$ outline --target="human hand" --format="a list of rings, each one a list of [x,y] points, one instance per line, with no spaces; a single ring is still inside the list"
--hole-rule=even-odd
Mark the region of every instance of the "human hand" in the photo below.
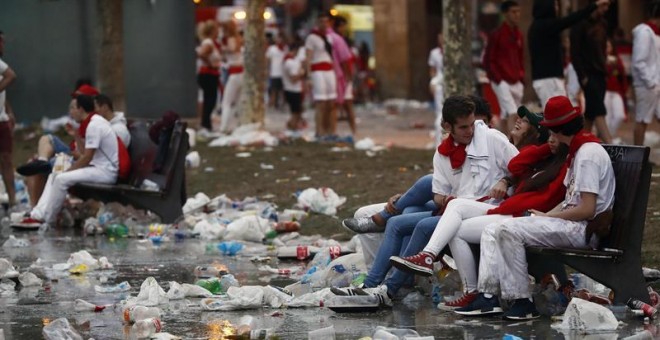
[[[387,203],[384,209],[389,213],[389,214],[394,215],[400,214],[400,210],[399,212],[394,205],[398,199],[403,195],[401,194],[396,194],[388,199]]]
[[[494,199],[500,199],[504,198],[507,192],[508,186],[508,185],[504,180],[500,180],[492,187],[489,196]]]
[[[76,135],[76,131],[74,127],[73,127],[71,123],[68,123],[64,125],[65,131],[66,131],[68,135],[73,137]]]
[[[532,214],[529,216],[536,216],[547,217],[548,215],[547,213],[534,209],[529,209],[530,214]]]

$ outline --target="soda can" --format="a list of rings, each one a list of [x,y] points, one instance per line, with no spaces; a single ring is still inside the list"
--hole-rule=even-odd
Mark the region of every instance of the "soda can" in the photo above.
[[[657,309],[656,309],[650,305],[642,301],[634,299],[632,299],[632,298],[628,300],[627,305],[632,309],[641,309],[644,313],[644,315],[650,318],[654,318],[656,317],[658,313]]]
[[[298,260],[305,260],[308,256],[309,258],[309,252],[308,247],[304,246],[298,246],[296,249],[296,256]]]
[[[341,255],[341,250],[340,246],[332,246],[330,247],[329,248],[330,258],[333,260]]]

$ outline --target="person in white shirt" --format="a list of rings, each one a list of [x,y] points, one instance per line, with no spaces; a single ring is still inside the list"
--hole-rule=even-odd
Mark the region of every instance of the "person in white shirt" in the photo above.
[[[559,142],[571,146],[566,163],[570,164],[563,182],[566,189],[565,200],[547,213],[530,209],[531,216],[510,219],[487,225],[481,236],[480,260],[478,278],[478,297],[467,307],[456,309],[456,313],[467,316],[475,316],[502,313],[497,294],[507,300],[514,300],[510,308],[504,315],[504,319],[517,320],[525,320],[538,318],[539,314],[534,305],[529,288],[528,268],[525,247],[532,246],[579,248],[587,249],[597,246],[599,236],[586,224],[601,213],[609,214],[614,204],[615,178],[611,160],[606,150],[598,143],[598,139],[590,133],[583,131],[584,121],[579,109],[572,106],[566,96],[558,96],[549,99],[544,110],[544,120],[540,123],[551,130],[551,137]]]
[[[660,120],[660,28],[660,5],[656,2],[650,10],[651,17],[647,22],[637,25],[633,30],[632,72],[633,84],[636,100],[636,123],[634,133],[634,145],[643,145],[646,129],[648,125],[652,120],[654,116]]]
[[[290,108],[291,113],[291,117],[287,123],[287,128],[291,130],[296,130],[304,128],[306,126],[306,122],[302,117],[302,98],[304,71],[301,60],[296,57],[300,48],[300,44],[294,43],[285,57],[283,65],[283,75],[282,79],[283,83],[285,98]]]
[[[6,99],[6,89],[16,78],[15,72],[1,59],[0,60],[0,173],[9,198],[8,203],[10,207],[15,204],[14,171],[12,160],[13,146],[13,128],[15,124],[15,118],[10,106]],[[0,58],[4,55],[4,36],[2,31],[0,31]]]
[[[230,129],[230,119],[233,119],[235,115],[234,109],[238,102],[240,96],[243,83],[243,55],[242,50],[243,44],[243,40],[238,31],[237,24],[233,21],[227,21],[224,26],[224,36],[221,41],[222,51],[225,57],[229,75],[225,87],[222,98],[222,110],[220,124],[218,130],[223,133],[229,133]]]
[[[75,98],[76,105],[75,109],[71,111],[72,118],[78,123],[88,121],[84,141],[84,149],[80,158],[74,162],[68,170],[59,174],[51,173],[48,178],[44,191],[35,207],[31,211],[23,220],[12,224],[13,226],[28,227],[38,227],[44,224],[53,225],[66,197],[68,189],[75,184],[83,182],[105,184],[115,183],[118,175],[118,146],[117,137],[107,120],[94,113],[94,102],[91,96],[81,95]]]
[[[316,108],[315,126],[316,124],[316,134],[319,139],[331,138],[334,131],[332,130],[333,122],[336,122],[336,112],[335,101],[337,97],[336,81],[336,77],[333,66],[332,51],[331,41],[326,37],[326,28],[329,24],[329,13],[323,13],[318,16],[316,28],[307,36],[305,41],[306,55],[305,71],[312,81],[312,95]]]
[[[443,51],[443,34],[438,32],[437,39],[438,46],[431,50],[428,60],[428,63],[430,75],[430,90],[433,96],[435,109],[436,119],[434,124],[435,128],[435,145],[439,145],[442,139],[442,129],[441,125],[442,121],[442,109],[444,98]]]
[[[266,57],[269,73],[269,87],[268,91],[269,101],[269,106],[279,109],[281,105],[282,94],[283,90],[283,71],[282,69],[285,55],[287,54],[287,49],[282,35],[278,34],[275,38],[275,43],[269,46],[266,52]]]
[[[111,125],[112,129],[126,147],[130,146],[131,138],[130,133],[127,127],[127,122],[123,112],[115,112],[113,106],[111,99],[107,96],[103,94],[100,94],[94,97],[95,111],[107,120]]]

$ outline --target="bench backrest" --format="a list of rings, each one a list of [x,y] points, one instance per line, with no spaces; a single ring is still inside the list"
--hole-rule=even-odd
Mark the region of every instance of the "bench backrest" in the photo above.
[[[162,190],[162,191],[167,192],[171,185],[173,180],[177,177],[183,177],[183,173],[185,166],[185,157],[188,150],[188,138],[186,132],[186,123],[181,121],[177,121],[174,126],[169,141],[166,156],[158,173],[152,173],[149,177],[149,179],[157,183]]]
[[[157,145],[152,142],[149,136],[147,123],[144,121],[134,121],[129,126],[129,130],[131,137],[131,142],[128,147],[128,149],[131,159],[131,173],[128,182],[129,185],[139,187],[143,181],[152,172],[152,165],[156,155],[157,149]]]
[[[624,249],[627,255],[639,256],[641,252],[641,243],[643,235],[652,169],[649,160],[650,149],[646,147],[613,145],[603,145],[611,158],[616,180],[615,202],[613,210],[614,216],[609,236],[601,240],[599,248],[607,248]]]

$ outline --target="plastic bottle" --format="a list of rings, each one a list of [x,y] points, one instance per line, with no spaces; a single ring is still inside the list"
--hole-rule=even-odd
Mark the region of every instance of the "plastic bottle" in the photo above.
[[[162,314],[160,309],[156,307],[149,307],[137,305],[134,305],[124,309],[123,314],[124,321],[128,323],[134,323],[138,321],[147,319],[152,318],[160,318],[161,314]]]
[[[113,224],[109,224],[106,228],[106,234],[110,237],[120,238],[124,238],[128,236],[128,228],[126,225],[119,223],[111,223]]]
[[[236,328],[237,335],[241,335],[250,334],[251,330],[253,329],[255,325],[255,321],[253,317],[250,315],[245,315],[239,320],[238,325]]]
[[[98,312],[102,311],[107,307],[105,306],[101,306],[95,305],[91,303],[81,299],[76,299],[74,302],[74,310],[77,311],[87,311]]]
[[[217,294],[222,293],[223,289],[219,279],[215,278],[204,279],[198,280],[195,284],[206,289],[213,294]]]
[[[628,300],[626,304],[632,309],[639,309],[643,310],[645,315],[650,318],[656,318],[658,313],[657,309],[648,304],[643,302],[644,301],[636,300],[632,298]]]
[[[274,227],[274,230],[280,233],[288,232],[299,231],[301,226],[299,222],[295,221],[286,221],[282,222],[278,222]]]
[[[221,252],[225,255],[232,256],[236,255],[243,247],[243,244],[239,242],[235,241],[224,241],[226,242],[222,242],[217,246],[220,251]]]
[[[231,286],[239,287],[240,285],[238,281],[236,279],[232,274],[224,274],[220,279],[220,284],[221,286],[224,291],[228,290]]]
[[[387,327],[378,326],[373,336],[374,339],[402,339],[405,337],[419,337],[419,334],[415,331],[411,329],[385,328]]]
[[[159,318],[148,318],[136,322],[132,328],[132,332],[138,339],[151,337],[153,334],[161,332],[161,324]]]

